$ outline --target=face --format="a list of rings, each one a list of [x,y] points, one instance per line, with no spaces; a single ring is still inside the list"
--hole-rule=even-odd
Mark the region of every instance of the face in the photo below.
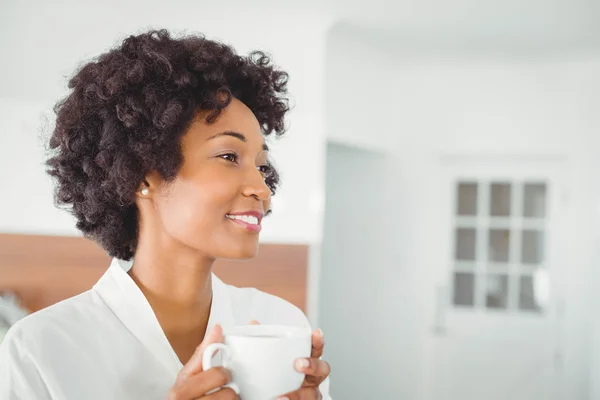
[[[175,180],[168,183],[160,182],[155,173],[148,176],[154,211],[166,235],[177,242],[202,254],[216,258],[243,259],[254,257],[258,250],[258,240],[262,220],[270,205],[271,191],[265,183],[264,174],[267,168],[268,153],[258,121],[250,109],[237,99],[233,99],[230,105],[222,111],[217,120],[211,124],[207,124],[202,114],[196,118],[182,139],[183,164]]]

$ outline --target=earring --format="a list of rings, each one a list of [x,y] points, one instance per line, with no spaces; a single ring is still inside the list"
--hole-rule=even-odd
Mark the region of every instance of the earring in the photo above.
[[[141,189],[141,193],[144,197],[145,196],[149,194],[149,188],[147,187],[145,187]]]

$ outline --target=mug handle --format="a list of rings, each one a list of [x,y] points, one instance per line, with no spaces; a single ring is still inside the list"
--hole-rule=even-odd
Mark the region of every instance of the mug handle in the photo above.
[[[216,352],[221,351],[223,354],[224,362],[231,359],[231,353],[229,349],[225,344],[221,343],[213,343],[208,345],[203,354],[202,359],[202,365],[203,371],[207,371],[209,369],[213,367],[212,362],[213,357]],[[238,385],[233,382],[231,382],[221,387],[208,392],[205,394],[211,394],[223,388],[231,388],[239,396],[240,392]]]

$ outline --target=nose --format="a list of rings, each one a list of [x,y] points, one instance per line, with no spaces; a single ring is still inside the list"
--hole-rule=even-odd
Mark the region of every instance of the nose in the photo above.
[[[265,201],[270,200],[271,196],[271,190],[267,185],[263,176],[258,169],[253,169],[247,176],[245,184],[242,191],[244,196],[249,197],[253,197],[261,201]]]

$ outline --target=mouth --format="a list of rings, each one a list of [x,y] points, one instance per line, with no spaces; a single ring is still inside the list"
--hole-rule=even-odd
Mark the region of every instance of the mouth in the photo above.
[[[246,211],[248,212],[226,214],[226,217],[233,222],[244,228],[249,231],[257,233],[261,231],[262,227],[261,222],[264,216],[263,212],[255,211]]]

